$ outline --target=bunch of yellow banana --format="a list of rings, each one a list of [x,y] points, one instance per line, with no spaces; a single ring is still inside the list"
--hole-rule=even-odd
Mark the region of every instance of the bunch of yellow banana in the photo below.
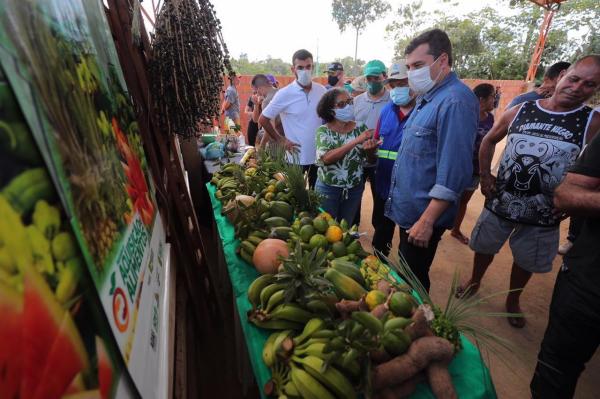
[[[272,380],[267,386],[267,394],[275,393],[281,397],[312,398],[356,398],[356,392],[350,378],[346,375],[357,377],[360,371],[358,362],[354,362],[350,368],[344,366],[339,362],[333,362],[336,352],[326,352],[325,348],[331,339],[336,336],[335,331],[326,329],[326,323],[317,317],[306,322],[303,332],[292,338],[293,332],[285,331],[273,333],[266,342],[263,352],[263,359],[272,372]]]
[[[374,255],[370,255],[363,259],[360,266],[360,271],[367,285],[371,289],[377,289],[377,285],[379,281],[383,279],[387,281],[394,281],[394,279],[389,275],[390,271],[389,267],[375,256]]]

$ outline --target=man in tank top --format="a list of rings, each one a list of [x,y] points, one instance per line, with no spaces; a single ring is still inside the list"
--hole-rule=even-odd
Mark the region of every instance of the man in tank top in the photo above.
[[[510,290],[506,302],[507,312],[521,313],[519,299],[522,291],[532,274],[549,272],[558,247],[560,221],[565,217],[553,207],[553,193],[577,158],[585,144],[600,130],[600,114],[583,104],[600,88],[600,55],[591,55],[581,59],[562,74],[552,97],[524,103],[505,112],[483,141],[480,150],[481,189],[486,198],[485,206],[473,230],[470,245],[475,252],[474,265],[471,279],[463,287],[463,291],[469,287],[467,294],[472,294],[478,289],[484,274],[496,254],[508,239],[514,260],[510,280]],[[497,177],[490,175],[490,167],[495,147],[505,136],[507,138]],[[525,318],[509,316],[508,321],[513,327],[522,328],[525,324]]]

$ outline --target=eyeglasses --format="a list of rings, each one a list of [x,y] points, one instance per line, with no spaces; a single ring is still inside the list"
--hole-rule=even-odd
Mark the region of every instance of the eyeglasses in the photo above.
[[[343,108],[348,105],[353,104],[353,98],[350,98],[344,101],[340,101],[335,104],[336,108]]]

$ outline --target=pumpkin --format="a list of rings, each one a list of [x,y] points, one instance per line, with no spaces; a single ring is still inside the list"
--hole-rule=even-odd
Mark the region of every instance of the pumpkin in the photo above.
[[[254,252],[252,260],[255,267],[261,274],[272,274],[277,273],[279,265],[281,264],[281,258],[286,258],[290,255],[286,241],[278,239],[265,239],[258,244]]]

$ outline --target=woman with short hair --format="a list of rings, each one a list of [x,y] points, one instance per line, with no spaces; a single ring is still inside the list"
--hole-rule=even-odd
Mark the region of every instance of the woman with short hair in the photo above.
[[[371,162],[375,160],[375,153],[378,143],[372,139],[373,132],[364,125],[358,126],[354,120],[353,100],[347,91],[340,89],[331,89],[323,95],[317,107],[317,114],[326,122],[316,131],[316,143],[318,174],[318,178],[315,189],[324,197],[322,208],[338,220],[344,219],[351,224],[357,209],[364,189],[363,176],[363,164],[368,158]]]

